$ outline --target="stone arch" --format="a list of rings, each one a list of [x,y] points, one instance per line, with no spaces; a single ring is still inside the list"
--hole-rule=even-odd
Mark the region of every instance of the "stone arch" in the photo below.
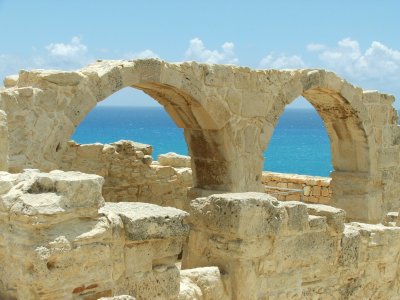
[[[23,90],[37,106],[30,109],[38,111],[39,117],[23,127],[34,128],[39,124],[38,119],[42,120],[41,134],[29,137],[29,133],[24,131],[24,136],[11,134],[14,138],[14,158],[23,148],[23,153],[13,162],[12,171],[17,172],[26,167],[37,168],[46,171],[57,169],[65,147],[76,127],[97,104],[119,90],[130,87],[141,90],[159,102],[178,126],[184,129],[189,151],[193,158],[194,182],[196,187],[226,190],[226,185],[231,183],[230,170],[226,165],[226,149],[220,146],[221,130],[229,120],[231,115],[223,99],[215,95],[211,99],[204,81],[205,66],[192,63],[170,64],[154,59],[131,61],[99,61],[75,72],[51,71],[22,71],[14,86],[7,91],[13,94],[13,103],[18,103]],[[26,106],[18,109],[26,110]],[[14,126],[13,131],[19,130]]]
[[[294,101],[297,97],[302,96],[310,102],[322,119],[326,128],[330,141],[332,158],[333,172],[331,173],[334,205],[345,209],[349,219],[367,221],[380,221],[382,216],[382,173],[378,166],[379,145],[376,144],[375,128],[368,107],[365,103],[363,90],[348,83],[333,73],[322,70],[300,70],[298,71],[281,71],[289,73],[292,79],[283,84],[271,108],[267,113],[267,118],[274,128],[274,126],[287,105]],[[269,132],[269,140],[273,132]]]
[[[74,72],[36,70],[32,71],[21,71],[18,77],[7,78],[5,89],[0,89],[0,107],[6,112],[9,136],[9,171],[18,172],[25,168],[36,168],[46,171],[58,168],[63,149],[77,125],[95,105],[120,89],[132,87],[142,90],[161,103],[178,126],[183,127],[192,161],[194,187],[199,189],[191,196],[199,196],[216,191],[242,192],[263,190],[261,179],[263,160],[262,152],[266,149],[275,124],[286,105],[301,95],[310,101],[321,115],[326,124],[332,143],[335,172],[332,173],[335,205],[344,208],[352,219],[372,221],[380,221],[385,213],[400,208],[398,197],[399,165],[400,131],[397,124],[397,114],[392,105],[394,97],[373,91],[364,91],[349,84],[333,73],[320,70],[253,70],[241,67],[201,64],[193,62],[169,63],[152,59],[131,61],[100,61]]]

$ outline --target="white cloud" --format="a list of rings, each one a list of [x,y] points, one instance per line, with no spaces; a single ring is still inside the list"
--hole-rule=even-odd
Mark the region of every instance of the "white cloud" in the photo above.
[[[147,49],[140,52],[134,53],[130,53],[123,56],[127,58],[128,59],[136,59],[153,58],[160,58],[158,54],[149,49]]]
[[[284,54],[275,55],[271,53],[266,56],[260,61],[260,67],[262,68],[275,69],[285,69],[304,68],[306,65],[302,58],[298,55],[294,55],[288,56]]]
[[[310,51],[320,51],[326,48],[325,45],[316,43],[311,43],[307,45],[307,50]]]
[[[49,54],[49,55],[60,59],[67,60],[75,60],[80,57],[84,56],[87,52],[88,49],[86,45],[82,44],[80,38],[75,36],[71,39],[70,43],[65,44],[63,43],[51,43],[45,47]]]
[[[338,42],[337,46],[324,48],[315,52],[319,53],[318,58],[322,65],[338,73],[348,79],[354,81],[358,84],[362,84],[364,88],[383,89],[388,89],[391,91],[400,89],[400,50],[393,49],[375,40],[366,50],[362,50],[358,41],[348,38],[346,38]]]
[[[72,69],[79,68],[86,65],[92,61],[87,55],[88,51],[88,47],[83,43],[79,37],[74,36],[69,43],[51,43],[45,46],[46,53],[42,55],[38,55],[32,58],[32,62],[35,67],[44,68],[55,68]]]
[[[195,60],[200,62],[211,63],[217,63],[224,64],[222,63],[231,64],[236,64],[240,61],[236,57],[234,51],[234,44],[230,42],[226,42],[221,46],[222,50],[213,50],[207,49],[202,41],[198,38],[193,38],[195,39],[190,40],[189,47],[185,53],[185,58],[188,60]]]

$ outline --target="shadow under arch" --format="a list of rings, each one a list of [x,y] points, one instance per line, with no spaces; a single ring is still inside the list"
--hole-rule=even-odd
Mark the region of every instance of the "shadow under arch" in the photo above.
[[[273,128],[286,106],[302,95],[315,109],[323,121],[329,137],[332,158],[333,172],[329,175],[332,179],[331,183],[333,206],[343,208],[346,212],[348,219],[362,221],[380,221],[381,215],[381,200],[382,196],[380,175],[377,165],[377,148],[375,144],[371,122],[367,111],[362,102],[363,91],[347,83],[333,73],[320,70],[303,70],[298,73],[293,80],[282,87],[281,91],[269,113]]]

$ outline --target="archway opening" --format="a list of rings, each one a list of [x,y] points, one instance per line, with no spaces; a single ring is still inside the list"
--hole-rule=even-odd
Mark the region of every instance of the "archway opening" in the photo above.
[[[133,88],[125,88],[113,94],[100,103],[91,111],[87,115],[75,130],[72,139],[79,143],[85,144],[94,143],[112,143],[121,140],[129,140],[151,145],[153,148],[153,158],[156,159],[161,154],[171,152],[175,152],[187,156],[188,150],[183,134],[183,129],[177,126],[165,110],[159,103],[149,96],[141,91]]]
[[[65,170],[76,170],[88,173],[93,173],[104,177],[103,196],[107,202],[143,202],[172,207],[183,208],[187,201],[187,188],[192,186],[192,174],[190,168],[190,159],[181,155],[187,155],[188,151],[184,136],[183,129],[178,127],[172,118],[157,101],[141,91],[133,88],[125,88],[114,93],[96,105],[79,124],[71,138],[73,142],[68,143],[67,148],[63,155],[61,167]],[[158,155],[173,152],[180,154],[176,156],[172,155],[164,156],[162,160]]]
[[[300,96],[287,106],[279,118],[270,141],[267,149],[264,153],[264,166],[263,181],[267,193],[271,194],[281,200],[300,200],[312,203],[332,204],[332,190],[330,186],[330,178],[327,178],[333,170],[330,140],[323,120],[315,108],[304,98]]]
[[[267,149],[264,153],[264,170],[273,172],[298,174],[327,177],[333,169],[332,164],[330,145],[330,141],[323,121],[316,110],[307,100],[302,97],[298,97],[295,101],[285,107],[283,114],[281,115],[275,128]]]

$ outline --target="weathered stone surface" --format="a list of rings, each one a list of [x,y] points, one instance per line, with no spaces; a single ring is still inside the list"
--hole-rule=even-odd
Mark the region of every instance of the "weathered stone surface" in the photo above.
[[[397,298],[400,293],[397,271],[398,267],[397,258],[400,252],[400,228],[360,223],[343,224],[344,218],[343,210],[323,205],[301,203],[292,201],[288,202],[277,202],[274,207],[283,209],[286,213],[279,230],[272,230],[256,237],[252,234],[244,235],[239,226],[230,226],[229,230],[221,225],[218,231],[214,222],[210,220],[211,216],[232,219],[241,224],[247,221],[252,225],[276,217],[273,209],[264,214],[261,204],[258,213],[253,213],[251,218],[239,212],[254,204],[254,197],[260,202],[268,201],[274,203],[270,196],[265,200],[263,194],[243,193],[235,196],[231,194],[211,196],[191,201],[192,215],[189,219],[191,230],[187,247],[184,252],[182,268],[192,268],[217,265],[229,280],[231,288],[231,299],[360,299],[374,297],[385,299]],[[199,299],[200,289],[188,284],[183,290],[187,294],[195,295],[193,299]],[[225,206],[234,208],[234,216],[225,213]],[[199,202],[206,203],[203,210]],[[241,201],[232,201],[240,197]]]
[[[230,291],[228,290],[229,286],[225,286],[230,283],[226,282],[224,283],[218,267],[205,267],[201,268],[182,270],[180,273],[180,289],[179,300],[210,300],[219,299],[217,300],[232,299],[229,295]]]
[[[25,172],[18,176],[15,181],[20,183],[11,188],[0,200],[0,210],[9,213],[11,218],[17,220],[25,220],[34,226],[43,223],[60,222],[71,218],[75,218],[81,214],[86,216],[93,215],[97,215],[97,209],[105,204],[101,192],[101,187],[103,180],[100,176],[94,175],[90,175],[77,172],[71,172],[53,171],[49,173],[40,173],[33,170]]]
[[[66,151],[62,158],[60,167],[64,170],[78,170],[82,172],[96,174],[104,177],[105,180],[102,192],[106,202],[145,202],[165,206],[170,206],[182,209],[186,208],[187,204],[187,190],[192,184],[192,170],[188,168],[177,168],[167,165],[156,165],[146,161],[145,157],[149,157],[152,152],[152,146],[128,141],[120,141],[112,144],[93,144],[81,145],[74,142],[69,142]]]
[[[328,177],[312,176],[293,174],[289,174],[270,172],[263,172],[262,177],[262,183],[266,185],[265,192],[271,194],[279,200],[286,201],[292,201],[292,200],[331,205],[333,205],[333,202],[331,198],[332,192],[330,186],[331,178]],[[290,191],[286,189],[300,190],[298,191]]]
[[[362,90],[325,70],[255,70],[232,66],[210,65],[187,62],[173,64],[153,59],[130,61],[99,61],[80,70],[71,72],[45,70],[21,71],[19,75],[5,79],[5,86],[0,91],[0,143],[0,169],[16,173],[26,169],[79,171],[97,175],[56,171],[42,173],[36,170],[27,170],[20,174],[0,173],[0,298],[35,299],[93,299],[128,294],[139,299],[230,299],[395,299],[399,298],[398,260],[400,249],[399,217],[387,213],[399,211],[400,148],[400,131],[393,96]],[[193,170],[188,167],[188,160],[176,155],[168,155],[153,163],[151,146],[127,141],[110,144],[79,145],[69,141],[76,127],[96,104],[126,86],[142,90],[163,105],[176,124],[183,128]],[[292,175],[263,174],[263,155],[278,120],[287,105],[300,96],[305,97],[319,113],[330,136],[333,168],[330,179]],[[180,272],[176,264],[187,236],[186,213],[172,208],[161,208],[138,201],[190,209],[190,237],[183,253],[183,268],[214,267]],[[265,183],[272,186],[267,192],[275,195],[278,189],[297,189],[301,193],[286,193],[283,203],[264,193]],[[344,223],[344,219],[386,224]],[[186,193],[190,186],[189,198],[200,196],[188,205]],[[104,204],[103,196],[108,201],[121,202]],[[316,203],[304,204],[294,200]]]
[[[104,201],[101,195],[101,187],[103,180],[100,176],[73,172],[53,171],[49,173],[41,173],[36,170],[27,170],[21,174],[0,173],[0,299],[97,299],[102,297],[125,294],[133,295],[138,299],[177,299],[179,292],[179,271],[175,265],[188,231],[188,226],[182,223],[188,213],[172,208],[164,208],[149,204],[137,203],[108,203],[104,206]]]
[[[274,198],[266,194],[260,193],[231,193],[229,194],[218,194],[212,195],[206,198],[198,198],[192,201],[190,205],[190,214],[189,223],[195,222],[196,227],[201,227],[214,232],[222,232],[228,236],[231,234],[242,237],[259,237],[278,232],[281,228],[286,218],[285,209],[279,206],[279,202]],[[215,212],[213,214],[207,213],[211,211]]]
[[[6,76],[3,82],[4,82],[4,86],[7,88],[16,86],[17,85],[19,76],[17,75],[8,75],[10,76]]]
[[[0,171],[8,171],[8,157],[9,149],[8,142],[9,144],[8,132],[7,117],[4,111],[0,110]]]
[[[162,154],[158,156],[158,161],[161,165],[166,166],[177,167],[175,168],[184,167],[191,167],[190,158],[191,157],[181,155],[171,152],[170,153]]]
[[[183,219],[189,215],[185,212],[174,208],[168,207],[159,208],[161,207],[152,204],[140,203],[121,202],[117,203],[107,203],[98,211],[106,215],[113,214],[119,215],[123,223],[125,232],[128,239],[132,241],[139,241],[153,239],[161,239],[173,236],[186,236],[189,230],[188,226],[182,224]]]

